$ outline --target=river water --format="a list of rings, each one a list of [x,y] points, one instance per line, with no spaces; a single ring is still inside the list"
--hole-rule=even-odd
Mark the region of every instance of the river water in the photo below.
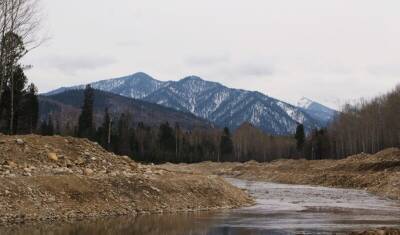
[[[253,207],[209,213],[209,212],[182,214],[140,216],[135,218],[129,217],[102,219],[94,221],[84,221],[67,224],[37,225],[22,226],[6,228],[0,228],[0,234],[44,234],[49,235],[118,234],[185,235],[213,235],[224,234],[229,235],[278,234],[345,234],[350,231],[381,227],[400,227],[400,203],[377,197],[360,190],[337,189],[296,185],[290,185],[248,181],[233,179],[228,179],[231,183],[246,190],[256,198],[257,204]]]

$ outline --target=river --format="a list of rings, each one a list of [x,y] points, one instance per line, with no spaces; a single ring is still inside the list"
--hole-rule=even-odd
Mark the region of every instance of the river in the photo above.
[[[140,216],[135,218],[128,217],[101,219],[93,221],[83,221],[65,224],[30,225],[0,228],[0,234],[38,234],[55,235],[112,234],[194,235],[211,235],[224,234],[231,235],[273,234],[345,234],[350,231],[381,227],[400,227],[400,203],[375,196],[360,190],[338,189],[297,185],[291,185],[248,181],[233,179],[227,179],[233,184],[246,190],[256,198],[256,205],[252,207],[215,212],[207,212]]]

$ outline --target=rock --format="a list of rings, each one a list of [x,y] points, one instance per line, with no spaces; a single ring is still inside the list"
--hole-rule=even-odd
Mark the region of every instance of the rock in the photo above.
[[[130,160],[131,159],[127,156],[122,156],[122,158],[126,160]]]
[[[123,171],[122,174],[124,177],[132,177],[134,174],[131,173],[126,171]]]
[[[73,174],[73,171],[71,169],[64,167],[60,167],[62,168],[57,168],[53,170],[54,174],[58,175],[69,174]]]
[[[73,163],[68,159],[66,161],[66,165],[68,168],[72,168],[73,167]]]
[[[24,171],[28,173],[32,172],[31,171],[31,169],[29,168],[24,168]]]
[[[112,171],[110,174],[111,177],[115,177],[119,175],[119,171]]]
[[[25,142],[21,139],[16,139],[16,143],[19,145],[23,145]]]
[[[92,175],[94,172],[92,169],[86,168],[83,170],[83,174],[87,176]]]
[[[6,160],[5,165],[11,167],[9,168],[14,168],[18,166],[15,162],[11,161],[7,161]]]
[[[75,165],[81,165],[85,163],[85,162],[82,158],[78,158],[78,159],[74,161]]]
[[[58,157],[56,153],[52,152],[50,153],[48,153],[48,159],[52,161],[58,161]]]

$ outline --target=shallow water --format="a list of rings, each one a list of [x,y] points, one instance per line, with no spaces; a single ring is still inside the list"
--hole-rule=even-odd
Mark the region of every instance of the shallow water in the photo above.
[[[360,190],[336,189],[317,187],[279,184],[228,179],[232,183],[249,191],[257,200],[257,204],[253,207],[210,213],[197,213],[173,215],[162,215],[140,216],[136,218],[126,217],[77,222],[72,224],[63,224],[23,226],[0,229],[0,234],[41,234],[56,235],[89,234],[147,234],[162,235],[166,234],[179,235],[194,234],[192,235],[241,234],[341,234],[350,231],[381,227],[400,227],[400,204],[394,201],[377,197]]]

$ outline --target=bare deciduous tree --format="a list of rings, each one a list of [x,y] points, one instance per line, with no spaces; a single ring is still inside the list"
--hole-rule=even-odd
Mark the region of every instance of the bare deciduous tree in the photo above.
[[[38,47],[43,41],[38,38],[37,34],[39,30],[40,23],[39,4],[39,0],[0,0],[0,35],[1,39],[0,52],[0,103],[1,105],[4,89],[7,84],[10,88],[11,94],[10,108],[11,106],[10,117],[10,133],[12,133],[14,123],[14,74],[15,68],[18,64],[20,59],[28,53],[32,49]]]

